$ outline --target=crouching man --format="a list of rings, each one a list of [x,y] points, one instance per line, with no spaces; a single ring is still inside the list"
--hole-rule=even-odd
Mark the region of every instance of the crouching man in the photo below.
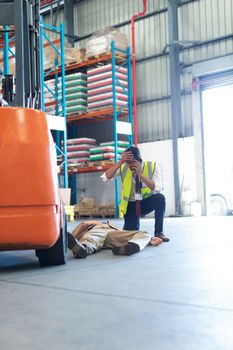
[[[163,240],[158,237],[152,237],[149,233],[145,231],[133,230],[129,231],[119,229],[118,227],[109,222],[102,223],[102,222],[91,220],[80,223],[72,232],[72,234],[68,233],[68,246],[72,251],[75,258],[85,258],[89,255],[93,254],[103,249],[112,249],[112,253],[115,255],[124,255],[128,256],[142,251],[144,247],[150,244],[154,246],[160,245]]]

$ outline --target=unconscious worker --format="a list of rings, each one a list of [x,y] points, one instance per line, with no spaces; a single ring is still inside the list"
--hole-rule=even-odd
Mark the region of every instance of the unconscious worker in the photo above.
[[[128,231],[119,229],[118,227],[109,222],[102,222],[91,220],[82,222],[70,233],[68,235],[68,246],[72,251],[75,258],[85,258],[89,255],[93,254],[103,249],[112,249],[113,255],[126,255],[128,256],[134,254],[143,250],[145,246],[150,245],[157,246],[161,244],[162,240],[157,237],[152,237],[147,231]]]

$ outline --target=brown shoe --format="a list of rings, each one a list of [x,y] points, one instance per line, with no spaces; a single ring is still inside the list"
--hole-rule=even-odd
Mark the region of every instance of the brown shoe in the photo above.
[[[124,255],[129,256],[134,254],[140,251],[140,248],[138,244],[131,242],[126,243],[128,244],[118,247],[116,246],[112,248],[112,251],[114,255]]]
[[[155,236],[159,237],[163,242],[167,242],[171,240],[162,233],[159,234]]]
[[[75,258],[79,258],[82,259],[87,257],[87,251],[84,245],[81,244],[72,234],[68,233],[68,248],[72,251]]]

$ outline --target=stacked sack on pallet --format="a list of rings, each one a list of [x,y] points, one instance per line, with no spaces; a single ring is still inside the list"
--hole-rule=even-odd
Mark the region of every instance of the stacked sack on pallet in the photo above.
[[[88,104],[88,110],[93,110],[105,108],[113,107],[113,79],[116,81],[116,106],[119,108],[127,107],[128,98],[127,94],[128,84],[128,73],[126,68],[116,65],[115,77],[113,77],[112,66],[111,64],[107,64],[100,67],[92,69],[88,69],[87,74],[87,82],[88,94],[87,98]]]
[[[122,50],[126,51],[127,49],[128,43],[126,35],[118,30],[112,27],[108,27],[106,28],[98,31],[93,34],[87,42],[86,47],[86,54],[87,58],[93,58],[98,57],[102,55],[109,54],[111,51],[111,44],[113,40],[114,42],[116,47]]]
[[[65,77],[65,85],[66,107],[66,114],[86,113],[87,109],[87,78],[86,74],[82,73],[72,73],[74,74],[70,74]],[[59,78],[58,88],[59,96],[60,100],[62,97],[61,82],[61,78]]]
[[[100,146],[91,148],[90,151],[90,160],[91,162],[102,161],[114,161],[115,156],[115,152],[114,141],[112,142],[100,143]],[[128,142],[124,141],[118,141],[117,149],[118,159],[124,151],[125,151],[129,144]]]
[[[68,139],[67,142],[67,151],[68,167],[71,166],[84,166],[89,160],[90,153],[90,149],[95,146],[96,146],[96,141],[95,139],[83,137],[83,138]]]
[[[45,111],[46,113],[54,115],[56,114],[56,110],[55,105],[56,107],[56,101],[50,91],[45,87],[44,89],[44,93]],[[55,96],[56,93],[55,86],[55,80],[53,79],[49,79],[51,80],[47,80],[45,83]],[[45,105],[49,103],[52,103],[52,105],[47,106]]]

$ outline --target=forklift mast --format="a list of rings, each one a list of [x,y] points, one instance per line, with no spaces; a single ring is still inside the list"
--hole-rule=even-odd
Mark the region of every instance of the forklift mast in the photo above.
[[[40,67],[40,37],[39,33],[40,29],[40,0],[0,0],[0,25],[13,25],[15,29],[15,42],[16,64],[16,95],[13,101],[8,104],[12,105],[40,109],[41,105],[41,90]]]

